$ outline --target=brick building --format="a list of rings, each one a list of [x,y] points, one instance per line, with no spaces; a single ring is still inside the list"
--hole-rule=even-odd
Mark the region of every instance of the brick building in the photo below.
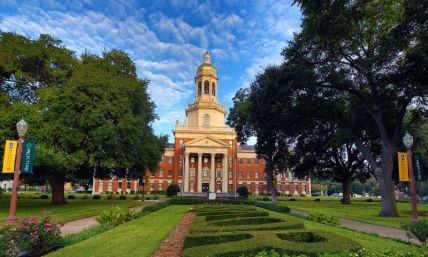
[[[246,186],[254,194],[264,194],[266,190],[266,185],[264,173],[264,161],[257,158],[253,146],[238,146],[234,129],[224,124],[226,113],[223,105],[218,104],[218,79],[216,70],[210,62],[210,56],[207,51],[204,56],[204,61],[197,69],[195,80],[195,102],[189,105],[185,111],[187,120],[182,125],[177,121],[173,130],[174,138],[174,143],[169,145],[166,149],[159,166],[159,170],[153,175],[148,172],[145,188],[146,192],[164,190],[172,183],[178,184],[184,193],[189,195],[208,191],[222,193],[235,192],[239,186]],[[277,188],[280,194],[310,194],[310,179],[300,180],[295,179],[289,171],[277,174]],[[141,188],[135,180],[128,180],[114,179],[101,181],[94,179],[93,193],[132,191],[137,191]]]

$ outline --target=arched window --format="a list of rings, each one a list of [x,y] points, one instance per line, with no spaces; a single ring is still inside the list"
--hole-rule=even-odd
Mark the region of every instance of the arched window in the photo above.
[[[216,92],[215,85],[214,81],[212,84],[212,95],[215,96]]]
[[[206,80],[204,83],[204,94],[209,94],[209,81]]]
[[[209,127],[210,125],[210,116],[207,114],[205,114],[204,117],[204,123],[203,123],[205,127]]]
[[[202,92],[202,82],[199,82],[198,85],[198,96],[201,96]]]

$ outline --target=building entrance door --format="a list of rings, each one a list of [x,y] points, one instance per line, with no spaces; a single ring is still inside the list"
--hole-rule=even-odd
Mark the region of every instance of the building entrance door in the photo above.
[[[202,183],[202,192],[208,192],[209,190],[209,183]]]

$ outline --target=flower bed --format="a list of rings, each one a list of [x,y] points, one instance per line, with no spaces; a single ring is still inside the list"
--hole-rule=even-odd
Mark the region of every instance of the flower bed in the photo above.
[[[59,226],[57,221],[51,221],[49,217],[46,214],[42,219],[38,220],[37,218],[33,217],[21,221],[17,224],[4,226],[0,228],[0,256],[12,256],[35,255],[47,252],[59,245],[61,239]]]

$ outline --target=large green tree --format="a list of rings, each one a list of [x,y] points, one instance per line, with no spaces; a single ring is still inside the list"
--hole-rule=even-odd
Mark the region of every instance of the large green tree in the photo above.
[[[392,175],[393,161],[401,140],[403,119],[409,108],[423,108],[428,95],[427,76],[427,22],[425,18],[427,13],[427,4],[422,1],[401,1],[397,0],[379,1],[320,1],[296,0],[303,12],[303,22],[301,31],[284,51],[286,62],[297,64],[304,69],[309,69],[316,75],[313,83],[301,87],[302,94],[313,92],[311,98],[318,102],[324,102],[331,115],[323,116],[335,122],[351,136],[356,146],[374,171],[382,197],[382,208],[379,215],[386,216],[398,216],[394,194]],[[379,156],[366,146],[363,139],[367,134],[371,138],[378,138],[381,147]],[[361,123],[361,117],[367,117],[366,122]]]

